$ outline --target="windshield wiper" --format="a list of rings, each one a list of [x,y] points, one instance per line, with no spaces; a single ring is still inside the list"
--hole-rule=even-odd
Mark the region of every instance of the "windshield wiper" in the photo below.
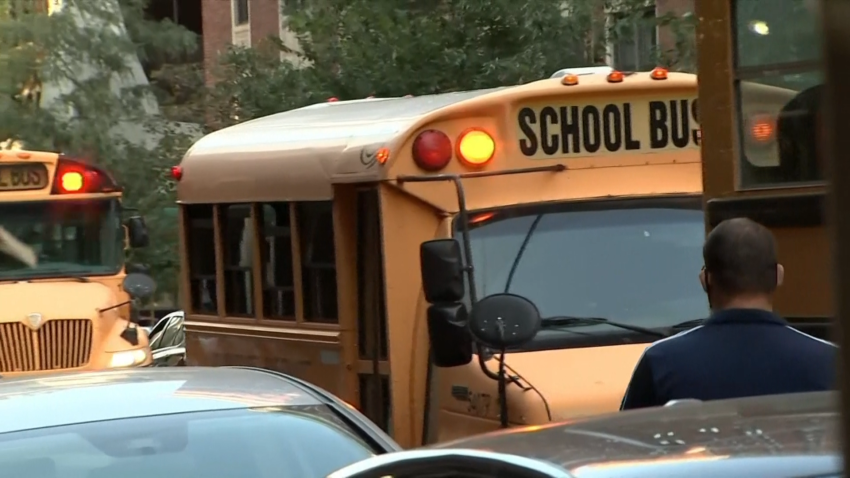
[[[663,338],[669,337],[666,333],[648,328],[611,321],[605,318],[596,317],[553,316],[542,319],[542,328],[563,328],[587,326],[598,325],[603,324],[623,329]]]
[[[676,331],[680,331],[684,329],[688,329],[703,325],[706,319],[693,319],[670,326],[669,329]]]
[[[55,281],[66,280],[74,280],[78,282],[87,283],[91,282],[89,278],[85,276],[78,275],[64,274],[57,275],[33,276],[22,280],[33,280],[46,281],[51,280]]]

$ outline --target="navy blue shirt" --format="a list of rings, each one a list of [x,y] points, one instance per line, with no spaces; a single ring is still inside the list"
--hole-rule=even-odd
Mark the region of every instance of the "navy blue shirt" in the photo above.
[[[796,330],[780,317],[770,312],[754,309],[729,309],[715,313],[702,325],[649,345],[639,360],[622,402],[621,410],[665,405],[669,400],[684,399],[713,400],[775,394],[832,390],[835,386],[837,349],[835,345]]]

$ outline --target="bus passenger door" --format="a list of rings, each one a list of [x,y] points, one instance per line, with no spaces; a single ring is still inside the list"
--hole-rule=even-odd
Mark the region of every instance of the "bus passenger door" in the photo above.
[[[356,194],[356,218],[358,311],[357,316],[358,364],[358,381],[360,410],[383,430],[391,434],[390,370],[388,356],[386,301],[380,214],[380,201],[377,186],[359,187]]]

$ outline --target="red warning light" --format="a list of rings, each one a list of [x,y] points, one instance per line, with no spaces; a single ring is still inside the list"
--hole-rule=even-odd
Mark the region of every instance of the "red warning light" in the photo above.
[[[101,193],[116,192],[120,190],[112,177],[103,170],[80,161],[66,158],[60,158],[56,170],[54,182],[52,190],[52,194],[68,194]]]
[[[67,193],[78,192],[82,191],[86,183],[84,172],[73,171],[63,172],[59,180],[61,190]]]
[[[451,139],[444,133],[437,130],[426,130],[419,134],[414,141],[412,148],[412,153],[414,161],[421,169],[431,172],[439,171],[447,166],[453,157],[453,149]]]

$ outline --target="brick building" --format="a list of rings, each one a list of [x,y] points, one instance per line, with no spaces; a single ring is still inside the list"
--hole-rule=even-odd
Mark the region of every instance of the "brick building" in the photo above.
[[[293,34],[284,28],[281,13],[284,0],[201,0],[204,37],[203,38],[203,49],[207,82],[212,82],[212,74],[219,56],[230,44],[248,47],[257,45],[260,41],[270,36],[279,36],[289,47],[295,47],[297,43]]]
[[[203,27],[203,49],[207,82],[212,82],[212,73],[220,54],[231,44],[250,47],[271,35],[278,35],[288,47],[294,48],[298,44],[293,34],[285,29],[281,13],[283,0],[201,0]],[[632,39],[626,38],[607,44],[608,62],[618,68],[624,70],[644,70],[656,66],[652,53],[658,49],[665,51],[672,48],[676,43],[672,33],[663,28],[657,28],[645,25],[635,25]],[[648,0],[647,15],[663,16],[667,14],[682,15],[693,10],[693,0]]]

